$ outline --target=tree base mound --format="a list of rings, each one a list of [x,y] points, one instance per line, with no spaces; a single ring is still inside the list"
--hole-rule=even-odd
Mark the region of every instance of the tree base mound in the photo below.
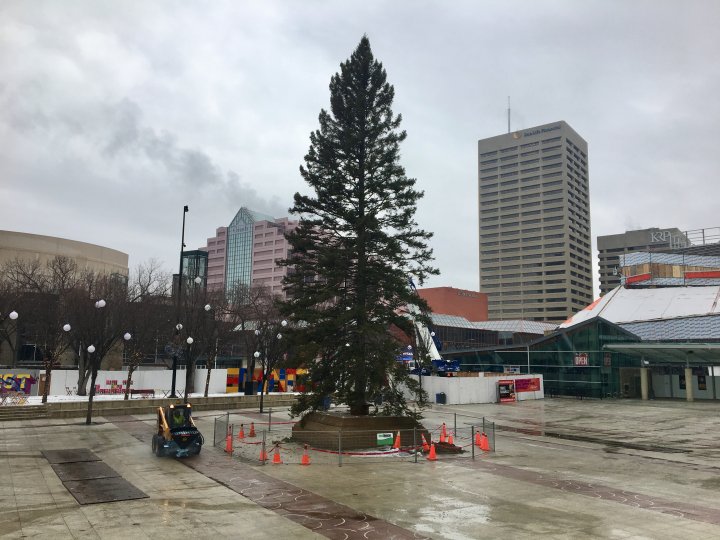
[[[314,447],[332,450],[349,450],[378,448],[378,433],[392,433],[393,443],[399,431],[401,440],[401,448],[411,449],[415,447],[422,448],[422,435],[429,441],[429,431],[413,418],[402,416],[356,416],[345,413],[329,413],[316,411],[305,415],[302,420],[292,427],[293,440],[308,444]]]

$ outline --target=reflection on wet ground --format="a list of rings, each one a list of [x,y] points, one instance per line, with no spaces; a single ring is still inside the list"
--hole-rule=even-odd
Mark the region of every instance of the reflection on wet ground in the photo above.
[[[406,530],[373,516],[361,513],[353,509],[273,477],[221,453],[218,449],[209,447],[199,457],[181,461],[187,466],[218,482],[263,507],[271,510],[311,530],[329,538],[360,539],[418,539],[427,537]],[[153,432],[144,421],[129,422],[130,418],[123,418],[118,426],[145,443],[149,443]]]
[[[438,462],[385,460],[381,462],[330,464],[264,466],[230,457],[208,444],[199,458],[180,461],[151,455],[149,440],[153,429],[151,416],[102,419],[90,427],[68,422],[5,423],[0,446],[0,529],[5,537],[100,538],[212,537],[285,538],[446,538],[456,540],[483,538],[673,538],[714,539],[720,537],[720,446],[716,435],[720,428],[720,404],[601,402],[552,399],[538,402],[503,405],[438,406],[427,412],[424,424],[434,431],[437,426],[477,426],[483,417],[498,424],[497,453],[478,453],[474,461],[468,456],[442,456]],[[149,495],[148,499],[79,507],[38,451],[84,446]],[[198,418],[207,440],[211,439],[213,421],[209,412]],[[263,425],[269,415],[253,412],[237,416]],[[287,421],[287,413],[273,410],[273,421]]]

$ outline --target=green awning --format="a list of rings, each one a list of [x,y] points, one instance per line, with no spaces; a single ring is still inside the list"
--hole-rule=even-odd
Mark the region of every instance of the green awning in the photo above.
[[[617,343],[604,345],[604,349],[643,358],[649,362],[670,364],[715,365],[720,365],[720,343]]]

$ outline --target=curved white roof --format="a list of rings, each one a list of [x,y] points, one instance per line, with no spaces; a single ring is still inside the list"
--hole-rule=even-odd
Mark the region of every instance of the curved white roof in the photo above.
[[[559,328],[567,328],[595,317],[600,317],[616,324],[656,320],[662,320],[705,315],[720,315],[720,286],[688,287],[674,287],[647,289],[627,288],[619,286],[561,324]]]

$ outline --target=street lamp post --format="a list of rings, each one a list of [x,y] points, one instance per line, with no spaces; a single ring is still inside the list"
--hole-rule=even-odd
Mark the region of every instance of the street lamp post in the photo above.
[[[268,357],[268,349],[270,342],[274,337],[278,342],[282,339],[282,335],[279,331],[275,336],[272,335],[275,331],[286,327],[288,323],[285,319],[279,323],[280,329],[275,325],[278,323],[266,323],[254,331],[256,338],[256,344],[258,349],[262,349],[264,354],[263,372],[260,384],[264,384],[268,369],[270,366],[270,360]],[[249,362],[247,379],[245,385],[245,395],[250,395],[255,393],[255,391],[252,378],[255,370],[256,360],[260,358],[261,352],[257,349],[252,356]],[[264,391],[261,385],[261,393]]]
[[[180,322],[180,316],[182,297],[183,269],[182,270],[183,257],[183,253],[185,245],[184,240],[185,222],[186,214],[189,210],[188,204],[183,207],[183,215],[181,239],[180,257],[178,277],[178,286],[176,308],[176,336],[179,335],[179,331],[183,328]],[[177,354],[176,350],[173,354],[172,375],[172,380],[170,398],[176,398],[176,384],[177,358]]]
[[[184,352],[185,374],[184,402],[187,403],[188,393],[194,392],[195,359],[192,354],[192,345],[194,338],[188,336],[186,340],[187,345]],[[195,285],[193,296],[193,300],[186,306],[186,310],[184,316],[189,318],[190,326],[186,328],[186,335],[193,333],[199,330],[198,321],[196,314],[196,304],[198,288],[202,283],[202,277],[196,276],[193,281]],[[210,304],[206,304],[204,307],[205,312],[209,312],[211,308]],[[188,276],[191,271],[188,267]]]
[[[179,334],[183,327],[183,325],[178,322],[175,327],[176,342],[173,351],[172,376],[170,398],[176,398],[176,383],[177,363],[178,359],[177,354],[177,349],[178,345],[177,341]]]
[[[260,351],[255,351],[250,360],[248,367],[248,371],[246,375],[245,388],[244,395],[254,395],[255,393],[253,377],[254,375],[256,361],[260,356]],[[261,332],[257,328],[254,333],[258,340]]]
[[[96,314],[94,317],[95,323],[93,324],[94,332],[100,332],[93,337],[100,339],[101,355],[107,351],[103,348],[107,346],[105,331],[105,318],[102,314],[102,310],[107,304],[103,298],[95,302]],[[90,367],[90,391],[88,397],[88,406],[86,420],[86,425],[90,425],[92,420],[92,412],[93,402],[96,390],[95,385],[99,368],[102,357],[98,359],[92,359],[88,356],[88,360]],[[95,344],[90,344],[86,350],[89,356],[96,352]]]
[[[188,399],[189,381],[188,376],[190,373],[189,369],[189,365],[191,354],[191,349],[194,339],[189,336],[186,340],[187,345],[185,357],[186,367],[186,383],[184,391],[184,397],[183,399],[184,403],[188,403]]]
[[[17,336],[16,334],[16,338],[15,345],[13,351],[12,366],[15,367],[18,357]],[[13,310],[6,316],[13,321],[17,320],[19,316],[17,312]],[[6,330],[6,337],[8,338],[8,342],[10,341],[9,338],[13,331]],[[0,316],[0,323],[3,323],[6,319]]]

